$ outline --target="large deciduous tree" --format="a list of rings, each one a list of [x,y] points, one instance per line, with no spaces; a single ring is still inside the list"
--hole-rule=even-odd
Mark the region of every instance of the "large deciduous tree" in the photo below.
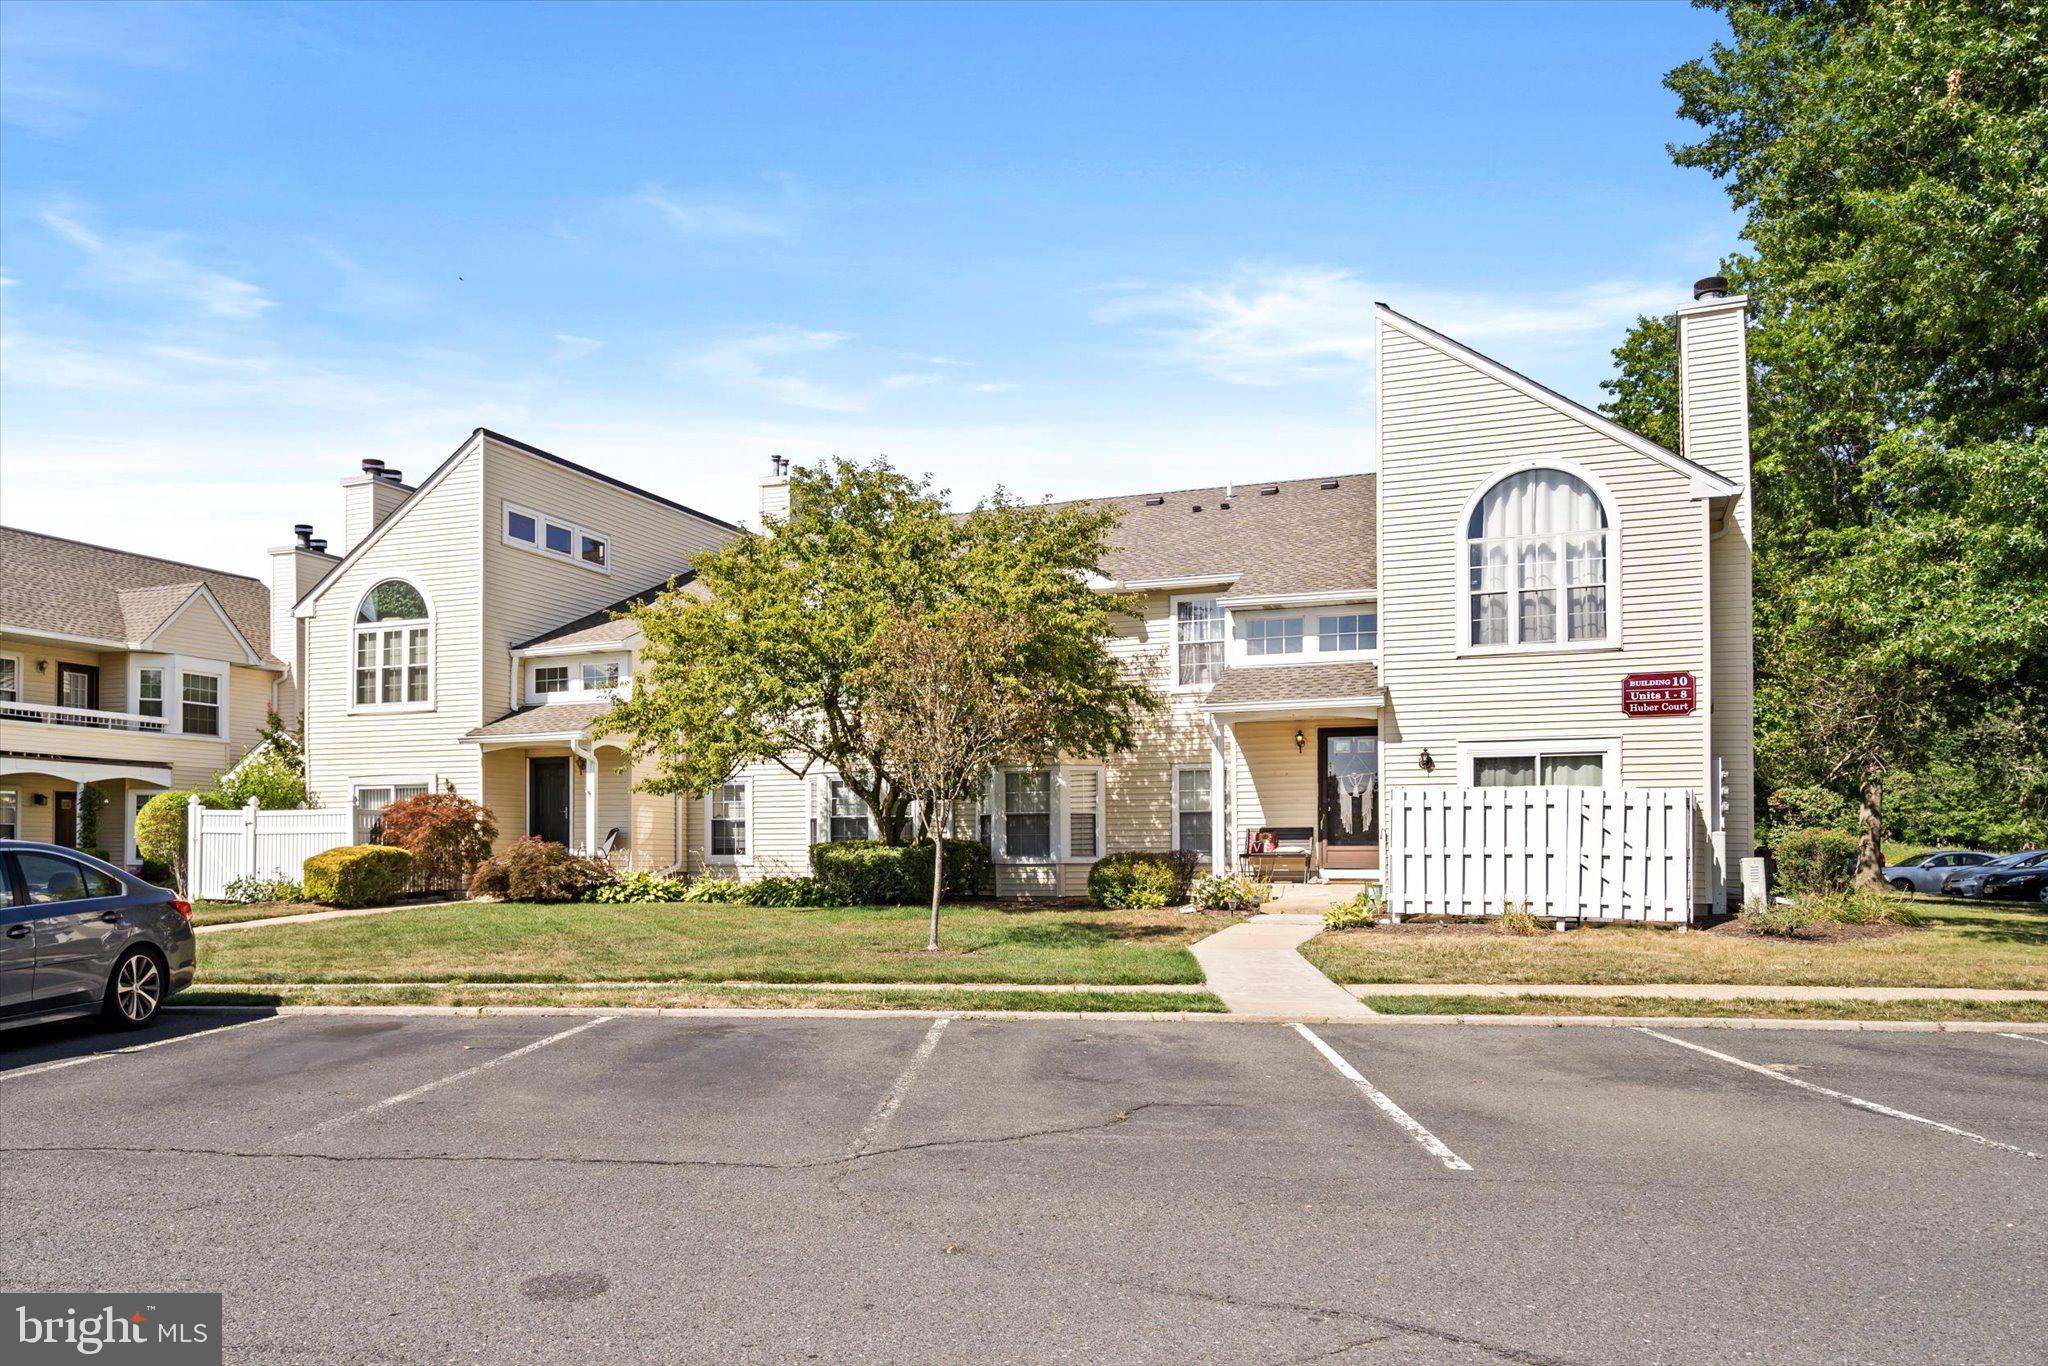
[[[2048,10],[2028,2],[1712,0],[1730,21],[1734,40],[1668,74],[1683,116],[1705,130],[1699,142],[1672,149],[1676,162],[1715,173],[1746,216],[1747,250],[1723,269],[1750,296],[1757,593],[1759,776],[1765,790],[1817,783],[1856,795],[1861,880],[1876,881],[1883,859],[1886,783],[1979,749],[1979,777],[2015,815],[2005,832],[2048,833],[2048,416]],[[1671,321],[1642,318],[1617,350],[1608,411],[1652,439],[1677,444],[1676,359]]]
[[[646,641],[633,694],[617,702],[602,726],[629,737],[632,755],[655,761],[643,788],[666,792],[705,792],[748,764],[771,760],[800,775],[829,765],[867,802],[885,842],[902,842],[912,796],[887,731],[874,725],[870,704],[878,642],[905,618],[980,610],[1017,624],[1008,661],[1014,676],[1040,692],[1050,712],[1050,748],[1095,756],[1128,750],[1140,719],[1158,703],[1141,674],[1109,649],[1123,601],[1088,586],[1103,555],[1115,514],[1098,506],[1023,505],[999,493],[964,514],[952,514],[927,480],[912,480],[885,463],[837,460],[793,473],[789,515],[694,559],[695,581],[634,611]]]

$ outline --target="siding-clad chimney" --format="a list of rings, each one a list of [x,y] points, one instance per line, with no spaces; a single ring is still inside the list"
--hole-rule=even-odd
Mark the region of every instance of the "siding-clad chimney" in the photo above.
[[[790,460],[779,455],[771,457],[772,475],[760,481],[759,496],[759,509],[763,531],[767,531],[770,520],[779,521],[787,517],[790,505]]]
[[[1710,710],[1710,770],[1722,777],[1722,792],[1710,792],[1708,816],[1717,876],[1723,888],[1735,885],[1738,859],[1751,855],[1754,842],[1754,723],[1752,589],[1753,499],[1750,483],[1749,370],[1746,348],[1746,298],[1728,293],[1726,280],[1713,276],[1696,284],[1694,302],[1677,311],[1682,455],[1736,483],[1741,491],[1732,498],[1714,500],[1709,510],[1711,644],[1705,697]]]
[[[278,712],[290,724],[302,710],[302,659],[298,644],[299,624],[292,613],[296,602],[338,562],[338,558],[325,552],[326,541],[315,540],[311,524],[294,525],[294,543],[270,549],[269,604],[269,653],[288,668],[278,697]]]
[[[412,489],[401,481],[399,471],[387,471],[382,460],[372,458],[362,461],[362,473],[341,481],[345,496],[342,552],[346,554],[362,541],[410,495]]]

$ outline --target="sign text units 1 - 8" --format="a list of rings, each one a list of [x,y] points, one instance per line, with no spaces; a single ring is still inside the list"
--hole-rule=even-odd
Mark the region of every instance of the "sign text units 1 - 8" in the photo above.
[[[1690,715],[1696,708],[1696,688],[1694,675],[1689,672],[1669,672],[1665,673],[1638,673],[1626,675],[1623,681],[1622,700],[1624,714],[1630,716]]]

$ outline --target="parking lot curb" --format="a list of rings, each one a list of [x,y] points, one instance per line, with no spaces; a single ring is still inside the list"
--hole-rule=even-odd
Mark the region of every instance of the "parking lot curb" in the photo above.
[[[1879,1021],[1704,1017],[1497,1015],[1402,1015],[1348,1016],[1237,1014],[1216,1012],[1014,1011],[938,1008],[891,1009],[720,1007],[576,1006],[299,1005],[258,1006],[224,1005],[165,1006],[165,1014],[266,1015],[372,1015],[469,1018],[536,1016],[597,1016],[688,1019],[738,1018],[855,1019],[885,1018],[1174,1022],[1259,1025],[1344,1024],[1367,1027],[1429,1025],[1571,1028],[1758,1029],[1834,1032],[2000,1033],[2017,1031],[2048,1037],[2048,1026],[2035,1023],[1984,1021]]]

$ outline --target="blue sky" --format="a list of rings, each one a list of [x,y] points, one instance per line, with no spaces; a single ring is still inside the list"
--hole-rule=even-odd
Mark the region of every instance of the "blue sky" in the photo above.
[[[339,480],[367,455],[420,474],[484,424],[728,517],[747,516],[769,456],[884,455],[969,499],[995,486],[1060,497],[1370,469],[1372,457],[1370,302],[1377,297],[1584,401],[1597,401],[1613,344],[1636,313],[1667,311],[1736,244],[1737,217],[1707,176],[1671,167],[1664,144],[1686,136],[1660,76],[1722,35],[1719,17],[1675,5],[1222,6],[116,6],[0,5],[0,316],[0,517],[13,524],[256,572],[294,520],[339,530]]]

